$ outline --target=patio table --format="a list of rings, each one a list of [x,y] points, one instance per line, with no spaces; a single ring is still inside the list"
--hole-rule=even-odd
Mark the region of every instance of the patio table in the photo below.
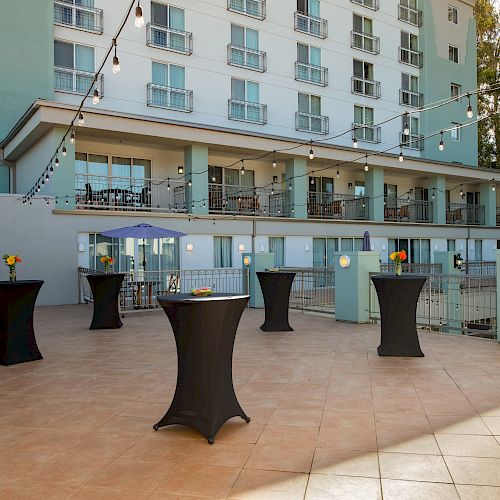
[[[242,313],[249,299],[249,295],[221,294],[214,294],[208,297],[196,297],[189,294],[176,294],[157,297],[171,324],[177,346],[178,362],[177,384],[173,400],[165,416],[153,426],[156,431],[161,427],[174,424],[182,424],[197,430],[213,445],[215,435],[225,422],[232,417],[239,416],[248,423],[250,419],[243,411],[235,395],[232,377],[232,355],[236,332]]]
[[[264,298],[265,308],[265,323],[259,327],[264,331],[293,331],[293,329],[289,324],[288,314],[290,290],[296,273],[290,272],[257,272],[257,274]]]
[[[14,282],[0,281],[0,363],[4,365],[11,365],[24,362],[43,359],[36,342],[33,325],[33,315],[35,303],[39,292],[44,282],[39,280],[22,280]]]
[[[89,329],[107,329],[120,328],[122,325],[119,314],[118,300],[121,287],[125,274],[121,273],[114,273],[112,274],[91,274],[87,275],[87,279],[91,288],[94,302],[94,306],[92,322]]]
[[[416,329],[416,310],[418,298],[427,278],[419,275],[376,275],[371,277],[376,289],[380,305],[381,321],[381,343],[378,348],[378,356],[423,357]]]

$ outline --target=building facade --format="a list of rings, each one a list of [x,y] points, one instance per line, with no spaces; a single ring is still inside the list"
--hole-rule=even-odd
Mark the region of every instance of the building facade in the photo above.
[[[98,255],[112,252],[122,270],[141,265],[144,250],[156,268],[240,267],[242,251],[274,251],[277,265],[308,267],[332,265],[335,252],[359,249],[366,229],[384,263],[392,250],[406,248],[411,262],[433,262],[433,251],[454,250],[469,260],[493,260],[497,244],[497,197],[493,173],[477,166],[476,98],[463,95],[476,89],[475,25],[472,0],[290,0],[142,1],[145,27],[135,28],[133,12],[117,42],[120,71],[115,73],[109,58],[83,107],[84,124],[74,126],[75,141],[66,140],[52,179],[26,207],[19,198],[32,188],[62,138],[110,45],[129,4],[129,0],[40,0],[21,29],[0,20],[2,70],[0,84],[10,98],[0,103],[2,162],[0,178],[2,212],[13,215],[0,222],[6,252],[30,248],[29,260],[35,264],[57,255],[58,267],[48,272],[45,304],[77,301],[76,268],[99,266]],[[145,221],[188,233],[179,241],[149,242],[145,249],[132,241],[107,241],[99,231]],[[26,0],[16,2],[16,9],[28,9]],[[470,101],[474,118],[465,115]],[[445,104],[428,111],[417,111],[441,103]],[[100,102],[92,103],[96,89]]]

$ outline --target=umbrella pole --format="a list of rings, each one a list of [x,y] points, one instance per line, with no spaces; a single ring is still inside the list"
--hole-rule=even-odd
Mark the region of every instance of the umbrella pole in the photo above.
[[[146,272],[146,256],[145,251],[146,249],[145,244],[145,240],[143,237],[143,271]]]

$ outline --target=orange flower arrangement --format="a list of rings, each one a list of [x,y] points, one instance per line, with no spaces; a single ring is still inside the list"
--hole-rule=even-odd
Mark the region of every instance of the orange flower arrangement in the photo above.
[[[390,255],[390,259],[395,262],[396,266],[396,275],[401,275],[402,271],[402,265],[401,267],[402,262],[406,260],[407,259],[407,255],[405,250],[403,250],[398,252],[394,252]]]
[[[3,259],[5,263],[9,268],[9,278],[11,282],[17,281],[16,280],[16,264],[22,262],[22,260],[19,256],[15,255],[4,254]]]
[[[109,256],[104,256],[100,258],[101,263],[105,264],[104,265],[104,269],[105,273],[107,273],[112,269],[113,263],[113,258]]]

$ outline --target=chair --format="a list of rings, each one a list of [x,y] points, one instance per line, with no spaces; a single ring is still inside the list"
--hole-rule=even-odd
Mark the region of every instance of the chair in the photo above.
[[[92,204],[93,200],[93,192],[92,187],[90,183],[86,183],[85,186],[85,203],[90,204]]]
[[[151,207],[151,193],[148,186],[144,186],[141,191],[140,196],[140,203],[142,207]]]
[[[333,202],[333,211],[332,215],[335,217],[343,218],[342,217],[343,213],[342,206],[342,202],[343,201],[337,200]]]
[[[178,275],[170,275],[169,278],[169,282],[167,290],[167,294],[173,294],[180,293],[180,276]]]
[[[401,219],[405,219],[409,220],[409,205],[404,205],[400,207],[399,214],[399,218]]]

